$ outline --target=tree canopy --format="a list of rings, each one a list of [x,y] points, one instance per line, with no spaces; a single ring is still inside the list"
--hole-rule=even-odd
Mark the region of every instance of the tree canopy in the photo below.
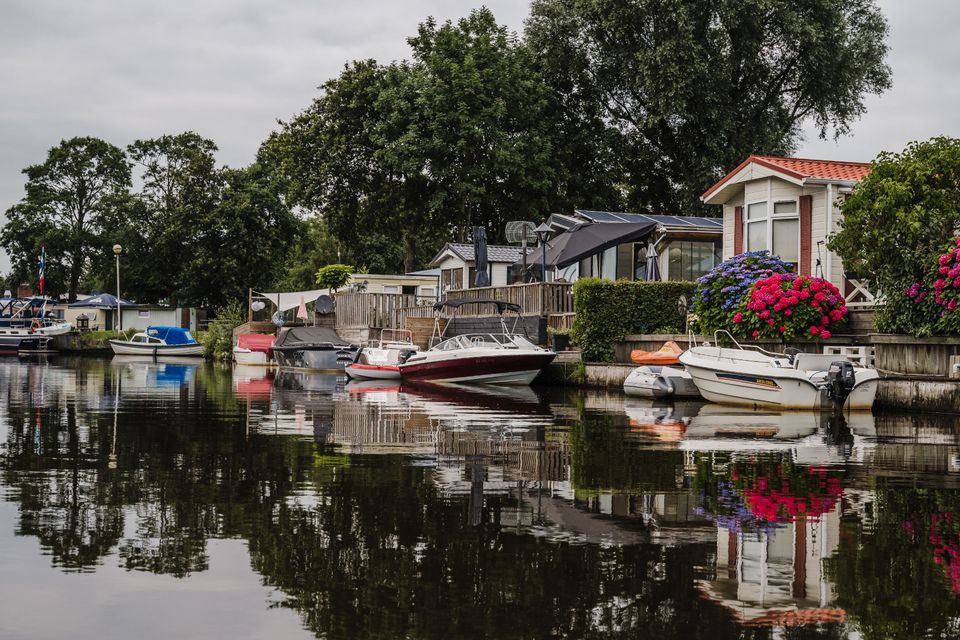
[[[923,304],[917,305],[903,293],[912,284],[923,280],[942,252],[944,244],[954,238],[960,226],[960,139],[938,137],[925,142],[913,142],[901,153],[881,153],[873,163],[870,174],[860,182],[843,204],[839,231],[829,241],[828,246],[840,256],[847,271],[856,273],[884,293],[886,302],[877,309],[877,327],[888,332],[930,333],[940,313]]]
[[[37,261],[42,247],[46,247],[47,261],[45,279],[49,290],[68,293],[70,301],[75,300],[81,278],[98,243],[98,236],[107,228],[105,221],[130,185],[130,168],[122,150],[100,139],[91,137],[76,137],[62,142],[49,150],[45,162],[29,166],[22,171],[27,177],[24,199],[6,211],[7,223],[0,234],[0,243],[11,255],[15,274],[20,280],[35,281]]]
[[[700,209],[699,195],[720,176],[752,153],[787,154],[795,149],[803,122],[812,119],[823,136],[845,134],[865,110],[864,94],[881,92],[890,86],[890,68],[885,64],[887,23],[873,0],[533,0],[524,35],[552,88],[586,117],[606,124],[615,135],[619,161],[624,164],[629,210],[690,215]]]

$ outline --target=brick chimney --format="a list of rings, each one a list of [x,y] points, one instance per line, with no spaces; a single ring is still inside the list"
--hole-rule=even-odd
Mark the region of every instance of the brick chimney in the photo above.
[[[22,283],[18,286],[17,293],[17,297],[22,298],[29,298],[33,297],[33,291],[32,286],[28,283]]]

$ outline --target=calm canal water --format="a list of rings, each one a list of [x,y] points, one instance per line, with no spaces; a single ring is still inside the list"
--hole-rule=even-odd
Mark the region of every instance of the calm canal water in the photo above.
[[[540,390],[349,385],[334,376],[278,374],[189,363],[155,363],[135,359],[0,360],[0,632],[2,638],[678,638],[956,638],[960,633],[960,431],[955,418],[882,414],[839,421],[811,415],[742,413],[700,403],[661,407],[616,395]]]

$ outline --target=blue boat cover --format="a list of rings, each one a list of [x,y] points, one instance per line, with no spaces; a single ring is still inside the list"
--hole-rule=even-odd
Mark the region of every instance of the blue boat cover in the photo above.
[[[196,341],[191,334],[189,330],[177,327],[161,326],[150,326],[146,329],[148,335],[162,339],[167,345],[177,345],[196,344]]]

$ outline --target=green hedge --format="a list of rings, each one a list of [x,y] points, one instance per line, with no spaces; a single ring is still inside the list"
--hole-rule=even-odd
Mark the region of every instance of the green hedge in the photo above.
[[[613,345],[629,334],[659,332],[680,333],[684,331],[685,311],[681,312],[681,296],[688,304],[697,286],[695,282],[678,282],[616,281],[588,278],[577,281],[574,286],[574,309],[576,313],[572,335],[572,339],[581,348],[583,360],[595,362],[613,361]]]

